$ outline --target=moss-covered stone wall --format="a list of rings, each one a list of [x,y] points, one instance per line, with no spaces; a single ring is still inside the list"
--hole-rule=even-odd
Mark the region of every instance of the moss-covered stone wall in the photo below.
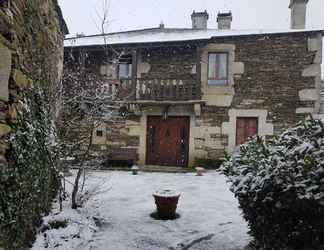
[[[63,41],[64,35],[67,31],[61,12],[56,0],[3,0],[0,5],[0,143],[0,249],[27,249],[32,242],[36,233],[36,229],[40,222],[41,215],[49,211],[51,202],[57,190],[57,172],[53,150],[55,119],[59,110],[59,91],[63,60]]]

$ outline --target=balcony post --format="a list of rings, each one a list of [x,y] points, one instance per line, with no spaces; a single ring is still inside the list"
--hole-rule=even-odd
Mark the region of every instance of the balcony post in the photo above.
[[[137,72],[138,56],[137,57],[138,52],[137,49],[133,49],[135,50],[132,50],[132,88],[133,96],[133,100],[136,100],[136,93],[137,77]]]

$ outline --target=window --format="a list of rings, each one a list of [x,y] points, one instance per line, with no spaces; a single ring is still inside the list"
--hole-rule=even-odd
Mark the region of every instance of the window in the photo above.
[[[103,135],[103,131],[101,130],[96,130],[96,136],[98,137],[102,137]]]
[[[130,55],[124,55],[119,58],[118,71],[119,79],[130,79],[132,76],[132,56]]]
[[[236,145],[238,145],[242,144],[247,141],[248,138],[258,134],[258,118],[250,117],[238,117],[236,121]]]
[[[226,85],[228,82],[228,53],[209,53],[208,56],[208,84],[215,85]]]

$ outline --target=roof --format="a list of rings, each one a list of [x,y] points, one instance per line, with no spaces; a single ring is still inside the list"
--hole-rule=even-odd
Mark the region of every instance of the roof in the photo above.
[[[146,29],[105,34],[75,37],[65,39],[64,43],[65,47],[77,47],[101,45],[110,44],[108,45],[127,44],[170,42],[204,40],[208,40],[215,37],[224,37],[256,35],[295,33],[306,32],[319,32],[324,33],[324,31],[319,29],[295,30],[291,29],[281,30],[226,30],[210,29],[204,30],[188,29],[152,28],[150,29]]]

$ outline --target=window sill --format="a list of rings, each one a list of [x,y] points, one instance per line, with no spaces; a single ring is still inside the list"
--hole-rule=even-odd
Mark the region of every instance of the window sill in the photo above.
[[[207,84],[206,86],[206,90],[205,94],[210,95],[234,95],[234,90],[233,86],[228,85],[217,85]]]

